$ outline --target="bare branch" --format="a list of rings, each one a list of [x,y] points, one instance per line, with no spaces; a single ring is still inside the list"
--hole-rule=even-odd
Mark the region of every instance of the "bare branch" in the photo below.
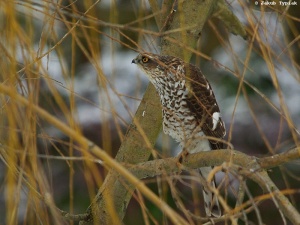
[[[209,152],[201,152],[189,155],[182,161],[182,167],[179,168],[177,162],[178,162],[176,157],[171,158],[154,160],[132,166],[127,165],[127,166],[131,172],[141,179],[143,178],[166,174],[170,174],[184,170],[190,170],[200,168],[200,167],[215,166],[225,163],[223,169],[233,170],[244,177],[251,179],[255,182],[262,188],[264,192],[269,192],[275,204],[281,212],[295,224],[299,224],[300,218],[300,214],[273,182],[264,169],[272,168],[289,161],[299,159],[300,157],[299,152],[299,148],[296,148],[285,153],[259,159],[234,150],[216,150]]]
[[[267,169],[281,165],[284,163],[299,159],[300,158],[299,149],[298,147],[287,152],[271,156],[261,158],[257,158],[252,156],[247,155],[239,151],[233,150],[216,150],[208,152],[201,152],[193,154],[188,155],[182,162],[182,166],[183,167],[179,168],[177,163],[179,158],[173,157],[162,159],[153,160],[141,163],[134,165],[127,164],[126,166],[134,175],[140,179],[157,176],[164,174],[170,174],[180,172],[184,170],[189,170],[196,169],[202,167],[213,166],[217,166],[222,164],[225,162],[229,162],[233,164],[242,167],[239,169],[248,169],[250,174],[258,170],[263,169]]]
[[[247,35],[246,31],[244,27],[237,17],[230,11],[227,5],[225,4],[227,4],[224,0],[220,0],[216,6],[214,13],[214,16],[220,19],[224,24],[228,30],[232,33],[236,35],[239,35],[245,39],[247,39]]]

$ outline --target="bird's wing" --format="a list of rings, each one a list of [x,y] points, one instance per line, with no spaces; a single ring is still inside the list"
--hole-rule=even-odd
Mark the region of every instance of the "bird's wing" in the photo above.
[[[192,64],[185,65],[186,82],[188,86],[189,90],[189,95],[187,99],[187,105],[190,109],[196,115],[197,121],[200,125],[202,130],[206,136],[215,138],[219,139],[223,139],[226,133],[225,127],[224,123],[221,118],[219,107],[212,89],[208,81],[202,73],[200,69]],[[217,140],[209,139],[212,149],[223,149],[223,142]]]

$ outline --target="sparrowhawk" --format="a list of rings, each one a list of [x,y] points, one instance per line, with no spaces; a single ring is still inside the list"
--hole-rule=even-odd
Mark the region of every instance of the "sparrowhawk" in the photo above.
[[[155,87],[159,95],[162,106],[163,118],[163,127],[164,133],[168,134],[176,140],[189,153],[195,153],[201,151],[206,151],[223,148],[223,144],[222,140],[226,133],[224,122],[222,121],[220,111],[214,94],[210,84],[199,68],[192,64],[185,62],[179,58],[171,56],[165,56],[148,53],[141,53],[132,62],[145,72],[151,82]],[[219,217],[221,212],[218,200],[210,191],[204,188],[203,192],[205,204],[205,209],[207,216],[212,216]],[[199,169],[202,176],[206,179],[212,167],[204,167]],[[215,181],[210,184],[215,188]]]

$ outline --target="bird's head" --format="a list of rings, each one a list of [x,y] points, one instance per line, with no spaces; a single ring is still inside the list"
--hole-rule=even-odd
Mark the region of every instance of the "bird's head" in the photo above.
[[[139,54],[136,58],[132,60],[132,63],[138,64],[136,65],[146,73],[148,74],[150,71],[152,74],[153,70],[157,70],[157,68],[160,64],[162,68],[164,64],[165,63],[161,62],[160,56],[158,55],[153,54],[149,53],[141,53],[143,54]]]
[[[158,55],[150,53],[141,53],[143,54],[139,54],[136,58],[132,60],[132,64],[133,63],[137,64],[139,68],[145,72],[151,82],[155,85],[164,81],[167,79],[171,79],[174,80],[182,71],[180,66],[182,62],[179,58],[174,57],[170,56],[166,56]]]

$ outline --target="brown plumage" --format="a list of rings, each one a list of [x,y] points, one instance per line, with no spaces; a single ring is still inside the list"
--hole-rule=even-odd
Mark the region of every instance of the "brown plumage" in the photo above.
[[[208,81],[202,73],[199,68],[180,59],[172,56],[162,56],[150,53],[144,53],[137,56],[132,62],[137,64],[147,75],[150,81],[155,87],[159,95],[162,106],[163,116],[163,131],[173,137],[184,148],[190,153],[202,151],[208,151],[214,149],[223,149],[223,144],[222,140],[226,133],[224,124],[221,118],[220,111],[213,92]],[[204,190],[205,209],[208,216],[212,215],[217,217],[221,215],[219,204],[210,191]],[[210,167],[199,168],[201,175],[206,179],[211,169]],[[215,181],[210,184],[215,188]]]

